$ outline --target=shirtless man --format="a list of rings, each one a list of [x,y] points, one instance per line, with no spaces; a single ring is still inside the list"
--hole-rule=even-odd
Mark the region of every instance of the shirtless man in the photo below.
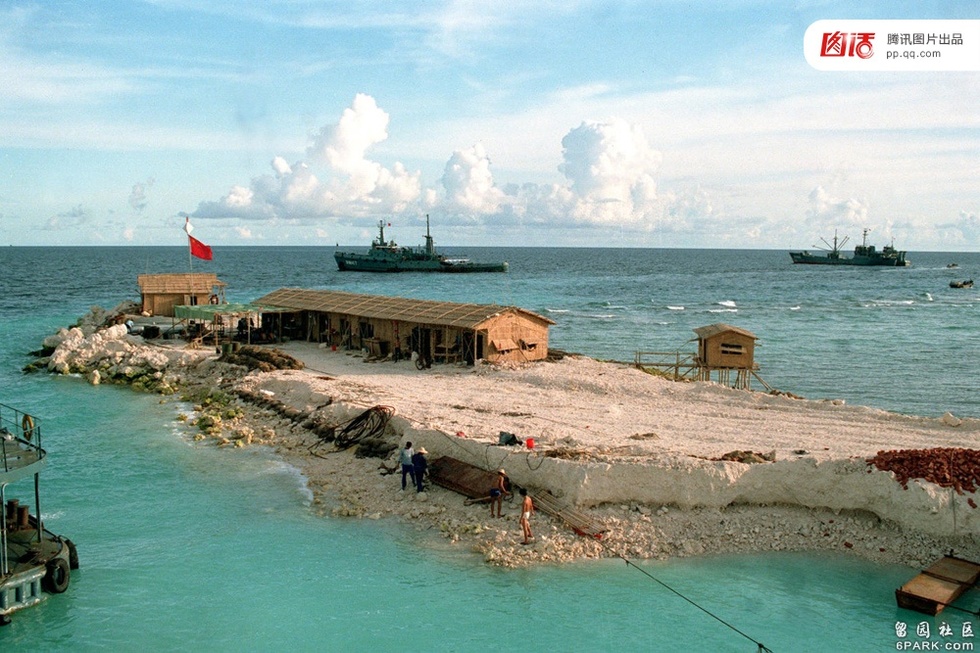
[[[490,495],[491,517],[501,517],[503,495],[510,494],[505,488],[506,474],[504,469],[499,469],[493,486],[490,491]]]
[[[534,510],[533,502],[530,496],[528,496],[526,488],[522,488],[518,491],[523,498],[521,511],[520,524],[523,532],[524,540],[522,544],[529,544],[533,537],[529,522],[530,517]]]

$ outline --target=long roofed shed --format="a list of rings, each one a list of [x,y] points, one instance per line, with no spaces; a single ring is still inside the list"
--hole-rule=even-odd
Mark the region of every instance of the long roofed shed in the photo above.
[[[282,288],[255,300],[257,304],[305,312],[306,332],[310,340],[313,333],[321,334],[315,339],[322,341],[325,332],[332,344],[360,348],[368,341],[377,341],[382,355],[386,353],[386,346],[404,351],[402,339],[408,336],[407,349],[429,357],[472,361],[479,358],[490,360],[535,360],[547,357],[548,328],[554,321],[528,310],[511,306],[460,303],[351,293],[341,291]],[[353,317],[359,323],[355,330]]]

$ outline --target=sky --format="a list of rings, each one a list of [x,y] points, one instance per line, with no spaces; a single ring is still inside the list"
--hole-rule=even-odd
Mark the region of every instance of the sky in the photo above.
[[[421,243],[427,214],[438,246],[564,246],[808,249],[837,233],[856,241],[870,227],[869,242],[915,251],[977,251],[980,242],[980,71],[828,71],[811,68],[804,57],[803,36],[811,22],[828,19],[980,19],[980,3],[972,1],[861,1],[518,0],[471,1],[157,0],[0,0],[0,245],[183,245],[188,216],[198,239],[213,247],[251,245],[369,245],[380,219],[392,224],[385,234],[405,246]]]

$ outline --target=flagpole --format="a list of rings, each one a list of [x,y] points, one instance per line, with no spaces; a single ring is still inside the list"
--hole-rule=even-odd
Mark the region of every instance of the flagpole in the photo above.
[[[189,271],[192,272],[193,271],[192,256],[193,251],[191,237],[191,232],[192,228],[189,221],[189,216],[185,215],[185,221],[184,230],[187,235],[188,239],[188,251]]]

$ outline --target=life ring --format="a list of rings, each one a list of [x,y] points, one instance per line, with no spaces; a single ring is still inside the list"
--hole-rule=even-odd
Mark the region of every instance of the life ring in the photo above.
[[[212,294],[209,298],[209,303],[213,305],[217,305],[219,303],[219,299],[217,295],[216,294]]]
[[[45,589],[50,592],[56,594],[65,592],[69,586],[70,578],[70,563],[62,558],[54,558],[49,560],[46,566],[47,572],[42,581]]]
[[[30,442],[34,433],[35,425],[33,418],[29,415],[25,414],[22,420],[22,424],[23,436],[26,441]]]

